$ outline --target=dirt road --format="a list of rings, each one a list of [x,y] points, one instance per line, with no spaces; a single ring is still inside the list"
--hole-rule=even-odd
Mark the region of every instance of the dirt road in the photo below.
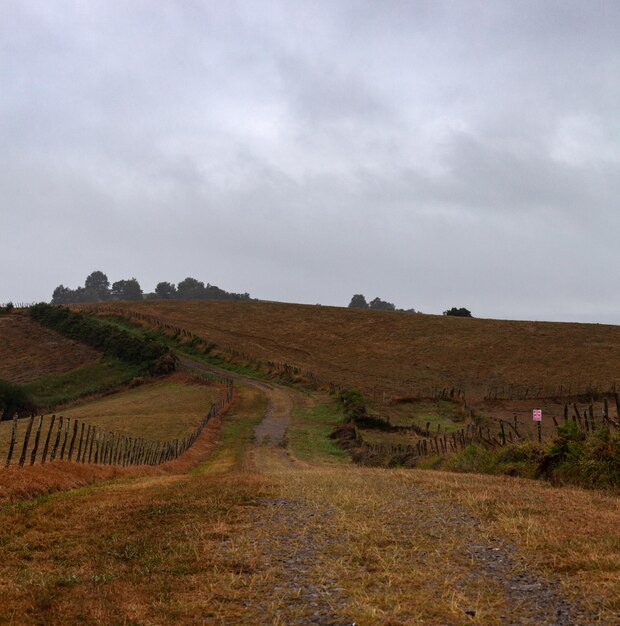
[[[559,490],[524,480],[420,471],[360,468],[318,449],[331,408],[327,398],[235,374],[236,402],[218,432],[212,423],[204,433],[220,442],[196,470],[163,476],[138,476],[5,507],[0,513],[0,624],[78,624],[333,625],[559,625],[620,624],[619,544],[615,532],[620,515],[617,498],[575,490]],[[185,366],[210,370],[214,369],[183,360]],[[303,448],[308,458],[301,462],[295,452]]]

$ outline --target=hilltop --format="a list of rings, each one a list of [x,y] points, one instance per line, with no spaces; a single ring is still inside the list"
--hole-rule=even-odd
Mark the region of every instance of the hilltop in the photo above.
[[[519,386],[552,387],[594,384],[606,389],[620,379],[620,327],[611,325],[493,320],[266,302],[153,301],[136,303],[123,302],[110,304],[114,309],[136,311],[188,330],[206,340],[265,361],[285,362],[312,371],[324,379],[362,389],[370,398],[382,393],[404,396],[423,388],[460,387],[471,397],[484,395],[490,387]]]

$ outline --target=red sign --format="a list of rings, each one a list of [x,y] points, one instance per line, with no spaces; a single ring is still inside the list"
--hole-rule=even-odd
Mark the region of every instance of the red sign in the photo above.
[[[542,421],[542,410],[540,409],[534,409],[533,412],[533,421],[540,422]]]

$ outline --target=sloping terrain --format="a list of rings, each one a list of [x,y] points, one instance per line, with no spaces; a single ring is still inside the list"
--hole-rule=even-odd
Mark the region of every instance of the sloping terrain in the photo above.
[[[192,429],[209,410],[211,404],[217,402],[222,392],[221,386],[211,385],[182,373],[178,373],[160,380],[98,398],[84,401],[57,412],[57,414],[96,427],[102,431],[110,431],[132,437],[140,437],[152,440],[164,441],[183,437]],[[12,421],[2,421],[0,425],[0,464],[6,457],[11,437]],[[16,434],[18,443],[23,442],[28,423],[28,419],[20,419],[17,424]],[[47,434],[51,418],[49,414],[42,417],[42,432]],[[42,445],[37,454],[37,462],[41,461]],[[13,459],[13,464],[18,463],[18,454]]]
[[[89,346],[67,338],[54,331],[35,322],[25,315],[12,314],[0,316],[0,378],[12,383],[28,383],[66,372],[98,362],[103,355]]]
[[[569,488],[555,489],[543,483],[511,478],[409,470],[372,469],[354,466],[328,436],[343,419],[342,409],[332,396],[231,372],[236,387],[234,403],[225,418],[212,421],[193,447],[175,461],[153,468],[91,467],[57,460],[44,466],[1,469],[4,485],[0,538],[5,558],[0,565],[0,622],[27,624],[251,624],[411,626],[422,624],[537,625],[616,624],[620,618],[620,545],[615,530],[620,520],[620,502],[614,495]],[[149,436],[184,427],[199,416],[212,388],[187,387],[189,372],[72,408],[71,416]],[[289,360],[341,381],[349,375],[366,384],[373,380],[342,352],[363,337],[347,338],[341,321],[401,319],[355,312],[283,305],[290,311],[319,311],[322,325],[331,317],[336,328],[328,342],[309,320],[307,363],[290,360],[277,324],[270,324],[264,338],[242,337],[243,319],[229,332],[223,308],[219,322],[232,348],[254,354],[262,345],[262,358]],[[216,303],[203,303],[187,319],[177,302],[182,319],[170,321],[208,338]],[[109,483],[20,503],[19,497],[107,479]],[[450,402],[423,403],[415,407],[423,420],[439,407],[442,419],[452,420]],[[212,366],[181,357],[188,370],[213,370]],[[366,359],[373,363],[372,339],[367,328]],[[397,355],[401,344],[385,343]],[[386,351],[376,361],[388,363]],[[330,341],[340,346],[329,353]]]
[[[141,312],[190,331],[202,338],[247,354],[258,359],[285,362],[309,370],[330,381],[363,389],[369,398],[376,401],[396,395],[406,395],[424,388],[461,387],[471,397],[485,394],[488,388],[514,385],[529,386],[583,386],[592,383],[606,389],[620,380],[620,326],[589,324],[530,322],[475,319],[291,304],[260,302],[153,301],[140,303],[115,303],[109,307]]]
[[[417,471],[381,470],[353,467],[340,457],[327,464],[316,439],[305,435],[307,462],[297,460],[295,447],[252,442],[262,416],[284,415],[288,404],[290,436],[313,429],[320,403],[329,407],[331,400],[271,384],[238,380],[239,398],[224,422],[219,447],[191,474],[182,468],[164,475],[135,475],[91,489],[59,494],[24,505],[6,506],[1,512],[0,536],[5,556],[0,565],[0,622],[28,624],[247,624],[409,626],[425,624],[531,625],[616,624],[620,613],[620,547],[614,534],[620,514],[618,499],[577,489],[554,490],[544,484],[500,478]],[[340,419],[333,411],[328,421]]]

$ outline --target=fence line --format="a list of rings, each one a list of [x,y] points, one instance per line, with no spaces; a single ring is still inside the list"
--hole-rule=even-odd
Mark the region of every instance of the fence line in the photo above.
[[[584,396],[588,396],[598,400],[605,395],[614,394],[620,390],[620,385],[616,382],[605,384],[598,382],[591,382],[585,383],[581,382],[573,383],[575,382],[550,386],[530,385],[509,385],[488,387],[485,396],[485,400],[517,400],[551,398],[566,398]]]
[[[164,334],[171,334],[188,340],[191,345],[212,349],[216,348],[228,354],[234,358],[240,359],[248,362],[257,369],[263,368],[277,372],[290,378],[296,377],[302,378],[315,388],[328,388],[333,392],[344,390],[341,385],[326,380],[311,371],[295,365],[268,360],[264,361],[241,351],[210,341],[174,324],[163,322],[157,317],[129,309],[119,308],[108,306],[98,306],[86,305],[86,310],[95,314],[114,315],[125,318],[132,318],[156,327]]]
[[[4,303],[0,303],[0,308],[6,308],[7,305],[11,304],[16,309],[26,309],[37,304],[34,302],[13,302],[9,301]]]
[[[439,456],[456,452],[476,443],[492,447],[505,446],[509,444],[535,440],[542,444],[543,438],[540,423],[535,435],[515,416],[513,420],[498,419],[499,432],[492,432],[490,427],[483,427],[472,423],[459,430],[443,434],[438,430],[435,435],[430,435],[428,423],[425,437],[412,444],[371,443],[366,441],[359,429],[355,426],[355,441],[364,456],[385,455],[408,457]],[[599,428],[620,429],[620,423],[609,415],[609,401],[605,397],[601,416],[595,414],[592,400],[583,411],[574,403],[564,405],[563,424],[572,422],[585,437]],[[615,402],[620,415],[620,396],[615,392]],[[553,420],[556,431],[560,428],[561,424],[554,416]]]
[[[82,464],[115,465],[123,466],[158,465],[178,458],[194,444],[211,419],[221,414],[231,403],[233,396],[233,384],[231,379],[227,379],[225,391],[220,400],[212,404],[208,412],[193,430],[184,437],[166,441],[149,441],[142,438],[104,430],[94,425],[77,420],[54,415],[50,418],[43,448],[39,458],[39,447],[42,439],[44,416],[36,418],[33,414],[29,419],[21,446],[17,440],[17,414],[13,419],[10,439],[4,467],[10,467],[12,463],[23,467],[27,464],[31,466],[38,461],[42,465],[49,461],[66,460]],[[14,458],[19,451],[19,457],[15,463]],[[34,440],[31,446],[33,429]]]

